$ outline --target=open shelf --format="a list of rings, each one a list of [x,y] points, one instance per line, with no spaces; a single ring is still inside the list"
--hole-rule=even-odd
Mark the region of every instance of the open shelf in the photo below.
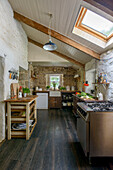
[[[73,106],[73,94],[75,94],[75,91],[63,91],[62,93],[61,91],[62,101],[62,108],[72,108]]]
[[[7,119],[8,135],[8,139],[15,138],[26,138],[26,140],[30,140],[29,139],[35,127],[37,122],[36,109],[36,98],[38,97],[33,97],[31,101],[26,102],[22,101],[23,102],[18,102],[14,101],[14,100],[7,103],[8,104],[7,111]]]
[[[109,85],[111,83],[91,83],[94,84],[102,84]]]

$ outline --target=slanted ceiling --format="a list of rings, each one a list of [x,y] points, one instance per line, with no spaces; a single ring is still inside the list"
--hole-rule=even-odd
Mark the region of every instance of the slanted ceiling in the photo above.
[[[53,15],[51,29],[69,38],[95,52],[98,54],[103,50],[100,47],[93,44],[83,39],[76,35],[72,34],[72,30],[79,10],[81,5],[84,2],[81,0],[70,0],[72,1],[66,0],[32,0],[34,1],[28,0],[8,0],[11,5],[14,11],[38,23],[47,27],[48,27],[49,21],[49,17],[48,13],[52,13]],[[52,41],[57,44],[58,48],[57,51],[83,64],[87,63],[88,62],[92,59],[92,56],[83,52],[83,51],[73,47],[63,42],[58,40],[59,39],[52,38]],[[48,40],[48,35],[27,25],[25,23],[21,23],[25,31],[29,38],[33,40],[42,44],[44,44],[49,41]],[[33,61],[38,62],[38,58],[40,62],[45,62],[40,60],[43,57],[48,58],[48,53],[43,53],[41,48],[40,47],[36,47],[34,48],[35,52],[30,51],[31,50],[33,50],[34,43],[32,46],[30,41],[29,43],[29,61]],[[54,54],[56,58],[55,61],[57,63],[61,62],[61,59],[55,54]],[[62,63],[66,62],[65,58],[64,61],[62,58]],[[36,53],[37,55],[37,61],[35,60],[36,58]],[[47,62],[49,62],[50,58]],[[34,52],[35,53],[35,57],[34,54]],[[79,66],[75,67],[78,68],[78,67]],[[52,57],[51,60],[52,62]]]

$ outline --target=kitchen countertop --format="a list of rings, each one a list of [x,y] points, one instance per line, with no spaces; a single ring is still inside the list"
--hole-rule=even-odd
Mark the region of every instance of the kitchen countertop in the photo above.
[[[43,91],[36,90],[38,91],[34,91],[34,93],[49,93],[49,91],[47,90],[41,90]]]
[[[36,93],[49,93],[51,91],[58,91],[66,93],[76,92],[76,90],[72,91],[62,90],[43,90],[41,91],[33,91]]]
[[[32,95],[25,97],[21,98],[11,99],[12,98],[4,100],[4,102],[30,102],[38,97],[37,95]]]
[[[73,96],[84,102],[88,102],[99,101],[95,99],[92,100],[90,99],[86,99],[76,96],[74,93]]]

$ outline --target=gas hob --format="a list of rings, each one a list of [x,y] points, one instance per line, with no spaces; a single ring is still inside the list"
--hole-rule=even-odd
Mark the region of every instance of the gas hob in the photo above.
[[[85,105],[87,105],[90,109],[91,107],[92,111],[99,112],[104,112],[113,111],[113,103],[108,101],[101,101],[103,102],[99,102],[85,103]]]

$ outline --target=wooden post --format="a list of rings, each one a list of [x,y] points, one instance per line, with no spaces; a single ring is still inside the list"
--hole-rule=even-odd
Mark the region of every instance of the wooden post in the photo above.
[[[29,118],[30,110],[29,103],[27,103],[26,106],[26,140],[29,140],[30,135],[29,130]]]
[[[83,68],[83,80],[85,84],[85,68]],[[85,87],[83,83],[83,90],[85,93]]]
[[[10,102],[7,102],[7,122],[8,136],[8,140],[12,139],[11,138],[11,106]]]

